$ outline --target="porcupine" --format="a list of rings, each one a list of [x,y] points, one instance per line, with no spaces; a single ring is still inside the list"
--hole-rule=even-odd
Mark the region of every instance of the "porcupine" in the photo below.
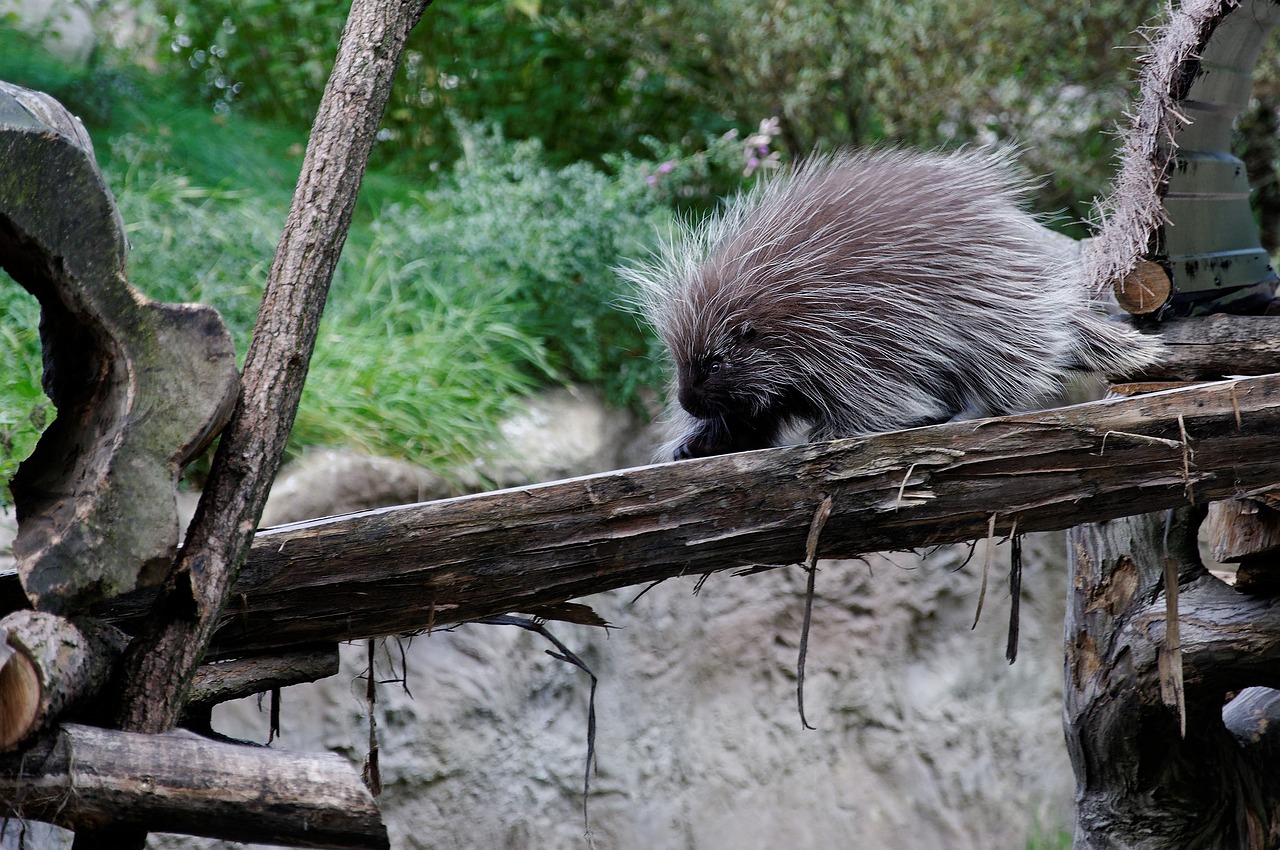
[[[818,440],[939,423],[964,414],[1000,415],[1026,409],[1059,386],[1067,372],[1122,373],[1154,362],[1159,342],[1092,310],[1078,267],[1023,205],[1028,188],[1007,150],[930,153],[896,150],[848,151],[817,157],[742,194],[700,227],[687,226],[648,264],[620,270],[639,287],[643,305],[673,359],[679,435],[672,445],[676,459],[769,447],[789,428],[808,425],[810,439]]]

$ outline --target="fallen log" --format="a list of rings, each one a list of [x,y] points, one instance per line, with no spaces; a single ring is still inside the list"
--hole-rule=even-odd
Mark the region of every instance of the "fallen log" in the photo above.
[[[349,640],[423,630],[507,612],[528,610],[601,591],[676,577],[763,564],[789,565],[803,560],[809,520],[826,494],[835,504],[819,542],[818,555],[833,558],[983,538],[994,514],[996,533],[1045,530],[1263,491],[1280,481],[1280,456],[1273,450],[1280,421],[1280,374],[1091,403],[1025,415],[974,421],[619,471],[535,486],[297,523],[259,532],[211,650],[220,656],[326,641]],[[104,605],[101,613],[123,626],[146,610],[147,596],[137,593]]]
[[[50,822],[72,830],[137,827],[152,831],[182,833],[226,840],[276,844],[281,846],[367,850],[390,847],[378,808],[353,766],[336,754],[306,754],[214,741],[183,731],[149,735],[65,723],[55,734],[23,752],[0,758],[0,800],[6,816]]]

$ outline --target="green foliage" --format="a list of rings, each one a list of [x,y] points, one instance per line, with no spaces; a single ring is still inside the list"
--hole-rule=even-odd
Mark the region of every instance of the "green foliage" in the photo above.
[[[780,144],[792,155],[841,144],[906,143],[924,148],[997,140],[1019,142],[1030,170],[1047,176],[1043,205],[1081,219],[1110,174],[1114,126],[1129,103],[1132,75],[1134,31],[1164,8],[1163,2],[1110,0],[1079,6],[1044,0],[883,0],[838,4],[814,0],[750,4],[735,0],[680,0],[659,4],[630,0],[543,2],[539,0],[482,0],[463,4],[434,4],[411,35],[375,158],[415,169],[452,162],[462,155],[450,118],[501,126],[509,138],[537,138],[550,163],[605,162],[610,154],[647,155],[646,136],[692,153],[709,136],[774,115],[780,117]],[[318,67],[333,53],[346,4],[165,0],[160,6],[173,24],[165,51],[222,106],[236,100],[258,114],[280,116],[305,127],[324,81]]]
[[[514,138],[538,138],[552,163],[565,164],[584,159],[599,163],[607,152],[643,153],[640,137],[649,134],[672,140],[694,130],[694,145],[705,131],[724,132],[736,122],[673,92],[659,80],[634,75],[623,52],[629,46],[613,32],[585,41],[574,21],[591,3],[562,3],[554,15],[544,14],[539,0],[480,0],[466,4],[444,3],[430,7],[410,37],[387,112],[374,160],[418,169],[452,162],[462,153],[451,124],[456,116],[468,122],[496,123]],[[310,126],[350,3],[215,0],[161,0],[157,6],[165,27],[158,58],[224,114],[236,103],[252,113],[302,127]]]
[[[495,423],[516,399],[549,380],[593,382],[618,404],[638,404],[643,389],[661,384],[660,361],[653,337],[629,307],[630,293],[619,288],[613,268],[625,258],[643,255],[669,224],[673,205],[698,210],[743,179],[744,143],[731,135],[710,141],[708,149],[688,157],[652,142],[653,158],[614,157],[611,174],[586,164],[550,166],[537,142],[506,143],[499,134],[463,126],[458,131],[468,156],[433,191],[406,191],[354,229],[338,269],[293,437],[294,450],[306,444],[345,444],[402,456],[446,470],[476,455],[495,434]],[[148,137],[125,132],[102,146],[109,179],[116,193],[131,244],[128,279],[148,296],[165,301],[201,301],[219,309],[244,354],[286,210],[283,193],[203,186],[175,165],[174,135]],[[6,298],[17,292],[1,343],[25,369],[11,374],[1,393],[0,443],[10,467],[30,450],[38,425],[39,365],[35,302],[14,285],[5,289]],[[236,130],[215,125],[210,147],[224,145]]]
[[[511,401],[533,389],[536,369],[546,375],[550,370],[539,342],[517,328],[512,304],[501,291],[451,287],[423,278],[423,262],[408,258],[401,233],[387,227],[349,285],[360,295],[344,299],[325,315],[292,438],[294,445],[350,445],[375,454],[406,457],[441,470],[457,468],[484,451],[500,415],[508,411]]]
[[[466,287],[447,286],[420,257],[440,248],[427,242],[419,220],[424,211],[417,206],[404,213],[393,207],[353,234],[339,266],[291,444],[294,451],[306,444],[346,444],[397,455],[442,468],[471,458],[494,432],[497,419],[516,396],[527,391],[550,370],[538,340],[514,326],[513,302],[502,287],[474,277]],[[123,169],[114,179],[131,244],[130,280],[151,297],[167,301],[197,300],[219,308],[243,354],[252,330],[262,290],[286,212],[284,197],[199,186],[170,164],[170,152],[161,144],[130,135],[115,139],[110,160]]]
[[[556,366],[567,378],[595,383],[615,402],[631,401],[639,387],[658,383],[652,340],[626,306],[627,293],[620,291],[612,267],[623,256],[641,252],[663,217],[655,193],[633,168],[615,181],[586,163],[557,169],[546,164],[537,142],[504,143],[498,135],[463,130],[466,155],[454,173],[424,199],[436,219],[426,227],[425,245],[434,246],[425,260],[435,278],[451,280],[460,288],[477,279],[498,283],[510,293],[519,325],[525,332],[543,340]]]
[[[1047,0],[882,0],[837,4],[815,0],[754,4],[728,0],[707,0],[654,4],[631,0],[586,5],[577,15],[560,18],[585,44],[622,41],[628,76],[662,80],[668,92],[725,116],[779,116],[782,144],[792,155],[841,144],[903,143],[926,148],[1000,140],[1020,142],[1032,172],[1051,175],[1042,204],[1049,210],[1065,205],[1078,217],[1109,176],[1114,139],[1107,133],[1122,116],[1130,95],[1132,51],[1115,49],[1138,41],[1131,32],[1165,7],[1156,0],[1063,4]]]
[[[29,455],[53,410],[41,387],[42,370],[38,332],[39,309],[36,300],[6,274],[0,271],[0,363],[6,364],[0,372],[0,484],[0,507],[9,503],[8,484],[20,461]]]
[[[308,127],[332,66],[338,40],[351,2],[255,0],[228,0],[207,3],[178,0],[161,0],[156,7],[169,27],[159,46],[162,55],[178,60],[170,68],[183,73],[220,112],[227,112],[231,104],[241,99],[257,113]]]

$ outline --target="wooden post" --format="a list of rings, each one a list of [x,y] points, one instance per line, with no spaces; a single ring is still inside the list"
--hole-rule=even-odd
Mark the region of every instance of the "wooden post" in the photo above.
[[[1209,574],[1199,561],[1196,533],[1202,510],[1186,508],[1079,527],[1069,532],[1070,596],[1066,624],[1065,722],[1069,751],[1077,777],[1076,850],[1182,850],[1187,847],[1259,850],[1273,846],[1280,827],[1280,778],[1275,774],[1276,728],[1280,721],[1280,675],[1280,608],[1269,599],[1242,595]],[[1172,643],[1166,575],[1176,575],[1179,588],[1176,605],[1180,626]]]

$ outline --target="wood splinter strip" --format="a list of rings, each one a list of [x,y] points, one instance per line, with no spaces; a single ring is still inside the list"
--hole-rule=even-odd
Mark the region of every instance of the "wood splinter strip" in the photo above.
[[[993,550],[995,543],[995,530],[997,515],[993,513],[989,520],[986,550],[984,558],[983,569],[978,601],[974,620],[970,630],[976,629],[979,622],[985,599]]]
[[[821,533],[832,511],[833,496],[825,495],[815,512],[807,538],[805,562],[804,566],[808,573],[804,611],[799,646],[797,672],[797,695],[798,709],[803,728],[812,730],[816,728],[808,723],[805,715],[803,694],[808,640],[815,589],[817,551]]]

